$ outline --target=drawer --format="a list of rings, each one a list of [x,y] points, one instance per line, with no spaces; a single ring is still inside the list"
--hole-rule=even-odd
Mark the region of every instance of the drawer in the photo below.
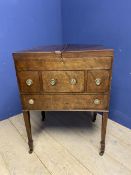
[[[22,99],[23,109],[26,110],[64,110],[108,110],[108,95],[81,95],[68,95],[62,94],[64,95],[22,95]]]
[[[110,71],[106,70],[90,70],[92,71],[88,71],[87,78],[87,92],[94,93],[94,92],[96,93],[103,92],[107,92],[109,91],[110,79]]]
[[[39,73],[36,71],[20,71],[16,73],[18,74],[17,75],[19,84],[20,91],[24,93],[40,92],[40,88]]]
[[[81,57],[83,56],[75,57],[66,57],[66,54],[61,60],[61,57],[54,58],[52,55],[46,57],[43,55],[42,57],[42,54],[34,54],[31,56],[26,56],[30,54],[22,55],[24,56],[19,55],[15,55],[15,65],[17,70],[35,70],[39,71],[46,70],[79,70],[104,69],[111,69],[112,65],[112,59],[114,58],[107,56],[98,57],[96,56],[87,56]]]
[[[83,92],[84,90],[84,71],[44,71],[42,72],[43,88],[44,92]]]

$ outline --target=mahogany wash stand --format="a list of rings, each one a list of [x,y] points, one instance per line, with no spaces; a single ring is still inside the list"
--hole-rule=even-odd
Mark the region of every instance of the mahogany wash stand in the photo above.
[[[23,109],[23,113],[28,139],[29,149],[29,153],[32,153],[33,149],[33,143],[31,131],[30,115],[29,112],[31,110],[38,110],[42,111],[43,121],[45,117],[45,111],[90,111],[94,113],[93,121],[95,121],[97,112],[102,112],[101,140],[100,155],[103,155],[105,148],[105,141],[107,121],[108,119],[109,108],[110,90],[112,74],[113,49],[107,49],[102,46],[98,46],[80,45],[75,44],[73,45],[63,45],[45,46],[40,48],[29,50],[13,53],[13,54],[18,82],[22,104]]]

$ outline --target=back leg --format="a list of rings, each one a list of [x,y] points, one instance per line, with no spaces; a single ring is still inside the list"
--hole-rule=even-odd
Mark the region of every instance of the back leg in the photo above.
[[[95,122],[96,120],[97,112],[93,112],[92,122]]]
[[[45,121],[45,111],[42,111],[41,113],[42,117],[42,121]]]

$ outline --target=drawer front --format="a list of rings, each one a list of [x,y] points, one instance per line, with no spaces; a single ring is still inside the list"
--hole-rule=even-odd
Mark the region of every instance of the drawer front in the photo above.
[[[39,71],[46,70],[79,70],[96,69],[111,69],[112,65],[112,61],[113,57],[97,57],[93,56],[87,57],[78,57],[80,58],[73,57],[69,58],[63,57],[61,60],[61,57],[55,59],[50,57],[50,59],[48,58],[46,59],[41,56],[37,55],[37,57],[33,57],[33,55],[31,58],[25,57],[26,58],[22,57],[21,59],[15,59],[15,65],[17,70],[41,70]],[[17,55],[16,58],[18,57],[19,58]]]
[[[40,92],[40,88],[39,73],[36,71],[19,71],[21,72],[17,72],[17,74],[19,85],[20,91],[24,93]]]
[[[106,70],[90,70],[92,71],[88,71],[87,78],[87,92],[94,93],[104,92],[108,92],[109,91],[110,81],[110,71]]]
[[[83,92],[84,90],[84,71],[43,71],[42,73],[43,87],[43,91],[46,92]]]
[[[108,110],[108,95],[66,95],[62,94],[64,95],[22,95],[22,99],[23,109],[26,110],[64,110]]]

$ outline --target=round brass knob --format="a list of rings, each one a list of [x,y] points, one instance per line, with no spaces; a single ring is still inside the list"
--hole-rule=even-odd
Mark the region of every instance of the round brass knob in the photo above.
[[[56,83],[56,80],[55,79],[52,79],[51,78],[50,83],[53,87]]]
[[[100,78],[96,78],[95,82],[98,87],[101,83],[101,79]]]
[[[70,84],[73,85],[75,85],[77,82],[77,80],[73,78],[73,79],[70,80]]]
[[[100,104],[100,100],[99,99],[95,99],[94,102],[95,105],[99,105]]]
[[[33,80],[31,79],[27,79],[26,82],[27,86],[31,86],[33,84]]]
[[[29,102],[28,100],[29,104],[33,105],[34,104],[34,100],[33,99],[29,99]]]

